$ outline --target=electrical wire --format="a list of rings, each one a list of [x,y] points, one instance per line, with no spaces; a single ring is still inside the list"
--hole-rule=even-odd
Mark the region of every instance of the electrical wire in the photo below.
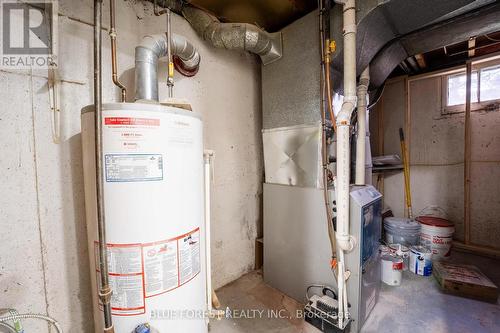
[[[13,326],[10,325],[6,323],[0,322],[4,327],[8,327],[9,329],[13,328],[16,333],[20,332],[24,332],[21,324],[20,320],[13,320]],[[0,315],[4,313],[8,313],[10,315],[17,315],[19,314],[17,310],[12,308],[4,308],[0,309]]]
[[[319,16],[319,27],[321,67],[320,82],[321,105],[320,103],[322,122],[322,149],[323,189],[324,201],[326,212],[328,232],[331,247],[332,257],[332,264],[336,259],[336,245],[335,232],[333,226],[333,219],[332,212],[330,208],[330,200],[328,190],[328,179],[329,171],[328,166],[329,162],[327,144],[327,134],[326,111],[325,101],[326,95],[325,86],[325,47],[327,47],[325,44],[324,14],[325,16],[324,0],[318,0]],[[332,266],[333,276],[336,277],[335,271]]]
[[[63,333],[63,331],[61,327],[58,322],[54,319],[48,316],[40,314],[35,314],[30,313],[26,314],[19,314],[0,317],[0,323],[4,324],[8,321],[12,321],[22,319],[41,319],[46,321],[53,325],[58,333]]]
[[[9,332],[18,333],[14,327],[6,323],[2,322],[0,322],[0,327],[8,328]]]
[[[500,42],[500,39],[493,38],[487,35],[487,34],[483,35],[489,40],[495,42]]]
[[[309,295],[309,291],[314,288],[318,289],[322,289],[323,296],[324,295],[326,295],[326,291],[330,291],[333,295],[334,297],[332,298],[337,299],[337,297],[338,297],[334,290],[330,287],[326,285],[317,284],[309,285],[306,291],[306,299],[309,303],[310,298]]]

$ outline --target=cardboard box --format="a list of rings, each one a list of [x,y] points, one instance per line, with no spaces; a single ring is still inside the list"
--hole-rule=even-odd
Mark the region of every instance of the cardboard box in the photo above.
[[[498,296],[498,287],[475,266],[469,265],[454,264],[445,262],[434,262],[433,274],[444,292],[460,296],[496,303]]]

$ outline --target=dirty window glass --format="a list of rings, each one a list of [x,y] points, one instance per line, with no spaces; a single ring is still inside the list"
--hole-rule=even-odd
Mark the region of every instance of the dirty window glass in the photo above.
[[[480,75],[480,101],[489,101],[493,100],[500,99],[500,66],[495,66],[497,67],[493,67],[482,69]]]
[[[466,100],[466,74],[458,74],[456,75],[452,75],[448,77],[448,99],[447,106],[451,106],[465,104]],[[471,86],[471,102],[474,103],[478,102],[478,73],[473,71],[471,78],[472,79]]]

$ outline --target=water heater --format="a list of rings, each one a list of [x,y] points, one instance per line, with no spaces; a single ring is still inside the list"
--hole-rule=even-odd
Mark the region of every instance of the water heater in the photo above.
[[[202,123],[198,114],[175,107],[157,104],[117,103],[103,105],[102,119],[104,198],[110,287],[114,290],[111,303],[115,332],[124,333],[133,332],[137,326],[146,323],[150,324],[153,332],[207,332],[207,324],[203,314],[207,308],[204,223],[203,148]],[[94,106],[87,106],[82,111],[82,137],[86,209],[94,314],[96,331],[102,331],[102,306],[97,295],[99,279],[95,163]]]

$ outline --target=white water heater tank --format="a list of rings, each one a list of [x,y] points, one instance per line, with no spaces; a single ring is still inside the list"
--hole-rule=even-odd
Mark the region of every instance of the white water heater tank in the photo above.
[[[104,198],[110,287],[114,290],[111,302],[115,332],[124,333],[133,332],[139,324],[149,323],[155,332],[163,333],[176,332],[207,333],[207,323],[202,314],[207,308],[204,225],[203,149],[202,123],[198,114],[174,107],[155,104],[118,103],[103,105],[102,118]],[[95,166],[94,106],[87,106],[82,111],[82,137],[87,225],[95,325],[95,332],[102,332],[103,322],[102,306],[97,296],[99,279]]]

